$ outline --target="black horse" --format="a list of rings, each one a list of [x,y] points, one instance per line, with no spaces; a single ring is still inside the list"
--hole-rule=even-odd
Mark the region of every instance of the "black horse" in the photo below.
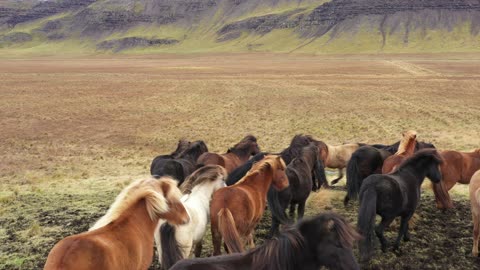
[[[196,142],[191,143],[189,147],[181,153],[176,158],[172,159],[159,159],[153,167],[152,172],[152,176],[158,178],[166,175],[170,176],[179,181],[179,185],[181,185],[187,176],[191,174],[196,168],[196,162],[199,156],[204,153],[209,151],[204,141],[194,141]]]
[[[177,158],[179,154],[180,154],[190,146],[191,142],[188,141],[184,139],[180,139],[178,142],[176,150],[169,154],[162,155],[156,156],[153,160],[151,164],[150,171],[151,175],[154,175],[154,170],[155,172],[156,168],[161,161],[159,160],[172,159]]]
[[[401,221],[398,236],[394,244],[394,249],[397,250],[403,236],[404,242],[410,239],[408,231],[408,222],[413,215],[416,209],[420,199],[421,190],[420,188],[426,176],[434,183],[440,183],[442,176],[438,166],[444,161],[435,149],[425,149],[419,151],[400,165],[396,171],[390,174],[375,174],[368,177],[364,180],[359,193],[360,203],[357,226],[364,237],[360,242],[359,248],[362,261],[368,261],[373,254],[373,234],[376,214],[380,215],[382,219],[380,223],[375,229],[375,233],[380,240],[382,251],[386,253],[387,247],[387,242],[384,236],[384,229],[387,228],[396,217],[401,217]],[[443,201],[447,198],[443,193]]]
[[[226,183],[227,186],[233,185],[246,175],[246,174],[252,167],[254,163],[259,161],[263,159],[269,153],[265,152],[260,152],[247,161],[246,163],[232,171],[228,176]]]
[[[206,269],[213,270],[248,270],[252,269],[259,270],[295,270],[299,269],[308,270],[315,270],[325,267],[332,269],[338,269],[353,270],[360,269],[352,253],[352,246],[354,241],[359,239],[358,233],[341,217],[334,213],[325,213],[311,219],[301,221],[295,226],[283,232],[277,237],[252,250],[242,253],[205,258],[188,259],[177,262],[170,270],[202,270]]]
[[[286,216],[285,211],[290,204],[290,219],[293,220],[294,216],[295,208],[298,204],[297,214],[297,218],[300,219],[304,217],[305,203],[313,187],[312,179],[319,179],[322,172],[321,168],[321,164],[318,147],[311,142],[309,146],[304,147],[298,157],[294,158],[286,168],[286,172],[289,182],[289,187],[282,191],[278,191],[274,189],[270,189],[267,195],[268,206],[272,214],[272,223],[270,233],[271,236],[276,235],[280,224],[287,224],[291,222]]]
[[[350,199],[357,199],[360,188],[364,179],[370,175],[381,172],[384,160],[397,152],[400,142],[397,142],[391,145],[383,145],[379,144],[371,145],[365,145],[356,150],[353,154],[347,165],[347,194],[344,199],[344,205],[346,206]],[[416,142],[415,152],[416,151],[427,148],[436,148],[433,144],[422,142]]]

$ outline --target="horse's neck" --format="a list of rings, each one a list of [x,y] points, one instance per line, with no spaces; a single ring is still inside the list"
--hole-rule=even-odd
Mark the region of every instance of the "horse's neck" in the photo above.
[[[420,187],[424,180],[427,174],[425,170],[416,164],[415,165],[411,165],[407,168],[400,169],[398,172],[399,175],[403,175],[408,176],[406,175],[413,176],[414,176],[415,179],[419,187]]]
[[[415,139],[411,139],[408,143],[407,148],[406,146],[405,154],[408,155],[412,155],[415,151],[416,144],[416,140]]]
[[[273,176],[269,169],[268,171],[262,171],[246,177],[240,184],[241,184],[252,187],[254,190],[258,190],[263,193],[267,192],[272,182],[273,178]]]

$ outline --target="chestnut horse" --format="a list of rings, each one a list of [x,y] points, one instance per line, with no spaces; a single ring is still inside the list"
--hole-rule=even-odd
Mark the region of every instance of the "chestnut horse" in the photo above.
[[[325,167],[337,169],[339,173],[337,178],[333,179],[331,183],[333,185],[338,183],[342,179],[344,175],[343,170],[347,165],[352,155],[359,147],[363,145],[358,143],[349,143],[351,144],[334,145],[336,146],[327,144],[328,150],[328,155],[325,163]]]
[[[174,224],[186,224],[189,220],[188,214],[180,201],[182,195],[177,186],[177,182],[169,178],[163,178],[159,180],[153,179],[139,180],[132,183],[120,193],[105,215],[87,232],[67,237],[57,243],[49,253],[44,269],[53,270],[61,269],[63,270],[74,269],[78,270],[97,269],[146,269],[151,265],[153,254],[153,245],[154,239],[153,235],[159,219],[165,219]]]
[[[266,206],[266,198],[267,192],[271,185],[280,190],[287,188],[289,184],[285,171],[286,167],[280,156],[269,155],[260,161],[254,164],[251,170],[240,181],[233,185],[219,189],[213,195],[210,211],[212,238],[214,249],[213,255],[217,255],[221,254],[221,243],[223,237],[228,252],[243,252],[246,240],[254,248],[253,233],[255,227],[261,218]]]
[[[410,130],[402,133],[402,139],[398,148],[398,150],[394,155],[390,156],[384,160],[382,168],[382,174],[392,173],[403,161],[414,154],[415,152],[417,132],[412,130]]]
[[[448,209],[453,207],[453,204],[449,195],[448,196],[448,191],[458,182],[462,184],[468,184],[474,173],[478,170],[480,170],[480,149],[476,149],[475,151],[471,152],[445,151],[441,151],[440,153],[445,162],[440,167],[443,179],[442,183],[445,185],[433,185],[436,200],[437,208],[442,209]],[[448,198],[447,205],[441,203],[438,196],[442,191],[442,189],[446,189]]]
[[[205,153],[200,156],[197,161],[197,166],[212,165],[219,165],[225,168],[229,174],[233,170],[247,162],[250,157],[260,152],[256,137],[252,135],[248,135],[232,148],[228,149],[227,153],[223,154],[210,153],[210,152]]]
[[[478,246],[480,239],[480,169],[472,177],[469,186],[469,191],[471,207],[472,217],[473,222],[474,226],[473,233],[473,243],[472,254],[474,257],[478,257]]]

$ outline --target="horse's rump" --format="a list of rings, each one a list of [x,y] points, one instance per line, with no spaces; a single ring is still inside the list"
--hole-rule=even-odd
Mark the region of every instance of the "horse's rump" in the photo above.
[[[202,154],[198,159],[196,164],[204,166],[207,165],[219,165],[225,168],[225,161],[223,157],[219,154],[207,152],[207,153]]]

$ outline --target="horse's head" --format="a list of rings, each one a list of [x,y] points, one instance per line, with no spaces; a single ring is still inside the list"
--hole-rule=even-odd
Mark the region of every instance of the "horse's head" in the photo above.
[[[325,213],[301,222],[297,225],[302,235],[306,242],[309,254],[315,259],[318,269],[322,266],[333,269],[360,269],[353,255],[352,249],[354,241],[359,240],[361,236],[340,216],[334,213]]]
[[[270,165],[272,169],[273,174],[272,185],[278,190],[283,190],[289,186],[289,183],[288,178],[285,172],[286,168],[286,166],[281,156],[269,155],[265,158]]]
[[[159,180],[155,180],[158,182],[154,185],[158,192],[162,193],[168,206],[168,211],[159,212],[158,215],[161,219],[165,219],[170,223],[174,225],[180,225],[188,223],[190,220],[189,216],[180,199],[182,197],[182,193],[180,191],[177,187],[178,182],[168,177],[163,177]]]

